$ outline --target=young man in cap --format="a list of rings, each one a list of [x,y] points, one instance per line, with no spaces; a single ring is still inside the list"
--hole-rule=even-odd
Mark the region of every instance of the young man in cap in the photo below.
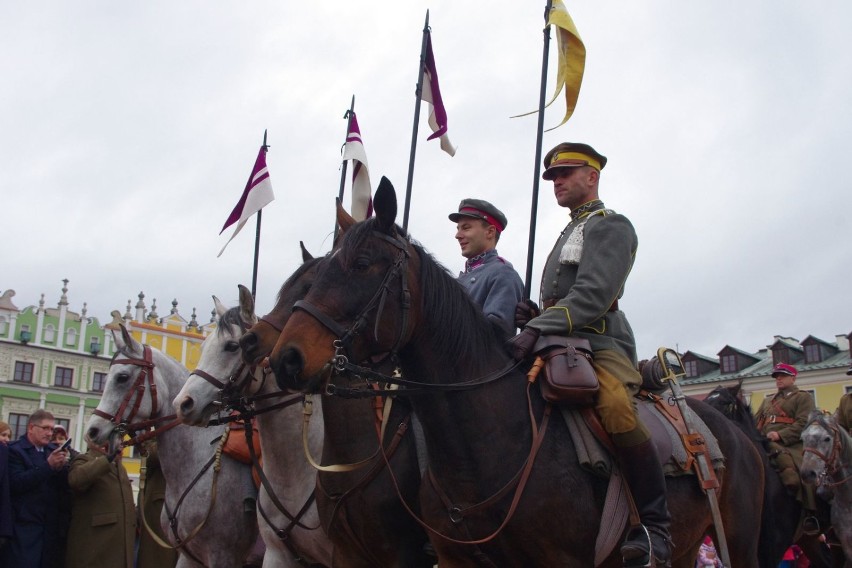
[[[624,478],[628,485],[646,531],[631,531],[620,548],[625,566],[669,566],[671,557],[670,516],[667,506],[665,477],[648,431],[639,419],[631,397],[638,392],[642,380],[637,368],[636,346],[632,330],[623,312],[618,309],[618,302],[633,264],[638,242],[633,226],[626,217],[606,208],[599,198],[599,180],[607,159],[586,143],[561,143],[545,155],[543,179],[552,180],[557,204],[569,209],[571,220],[560,235],[545,264],[541,287],[542,313],[528,300],[517,305],[516,324],[524,329],[515,341],[515,358],[520,359],[532,353],[534,345],[540,335],[554,334],[588,339],[595,355],[594,366],[600,385],[596,408],[605,429],[611,435]]]
[[[458,211],[449,215],[450,220],[457,223],[456,239],[459,243],[462,255],[466,258],[465,269],[457,279],[466,289],[472,300],[479,305],[487,318],[502,331],[505,339],[515,335],[514,313],[516,304],[523,298],[523,282],[511,263],[498,255],[496,246],[502,232],[507,227],[507,219],[501,211],[487,201],[469,198],[461,201]]]
[[[774,366],[771,377],[775,379],[777,391],[774,395],[763,400],[756,415],[758,429],[770,441],[771,459],[785,486],[802,503],[804,518],[802,527],[806,534],[819,534],[819,525],[814,515],[817,506],[812,485],[802,486],[799,471],[803,457],[803,444],[800,436],[805,427],[810,413],[816,407],[813,398],[809,393],[799,390],[795,383],[798,372],[794,366],[786,363],[779,363]]]

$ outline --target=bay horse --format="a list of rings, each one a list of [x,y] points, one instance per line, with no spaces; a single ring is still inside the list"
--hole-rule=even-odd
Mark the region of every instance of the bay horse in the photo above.
[[[198,429],[170,422],[155,428],[161,467],[166,480],[165,504],[159,521],[172,546],[180,546],[177,567],[240,568],[257,540],[258,528],[255,516],[243,513],[243,499],[253,492],[250,467],[219,453],[218,446],[225,427]],[[102,397],[86,427],[87,437],[97,445],[109,443],[115,448],[126,429],[132,431],[135,424],[160,421],[189,374],[188,370],[175,360],[158,350],[136,342],[123,325],[113,334],[118,351],[109,368]],[[145,523],[156,523],[157,519],[146,519]]]
[[[423,550],[428,541],[425,532],[407,512],[398,495],[416,509],[420,478],[415,442],[409,428],[411,408],[403,401],[383,402],[378,396],[345,401],[335,396],[321,396],[321,415],[324,434],[321,463],[330,465],[321,467],[316,477],[317,491],[317,506],[322,524],[334,545],[335,566],[362,568],[400,567],[431,568],[436,560]],[[304,298],[327,258],[313,259],[302,246],[304,264],[281,286],[273,310],[252,327],[240,340],[244,360],[249,364],[259,363],[270,353],[297,300]],[[383,447],[388,448],[387,459],[393,471],[392,478],[379,447],[377,429],[379,418],[377,404],[390,409],[389,416],[381,418],[387,426]],[[338,221],[342,234],[356,222],[338,206]]]
[[[759,551],[759,568],[774,568],[778,566],[784,553],[792,542],[796,542],[805,552],[814,568],[830,568],[832,563],[818,537],[797,533],[801,516],[801,506],[795,497],[789,494],[776,470],[771,464],[768,457],[769,448],[768,441],[759,431],[749,406],[742,396],[742,381],[733,386],[719,385],[710,392],[704,400],[710,406],[716,409],[737,425],[749,438],[760,453],[765,477]]]
[[[421,491],[421,513],[442,568],[485,566],[514,567],[594,566],[595,547],[608,481],[582,468],[563,419],[548,420],[550,408],[509,357],[500,338],[463,289],[439,263],[395,225],[397,207],[395,191],[384,177],[374,197],[375,217],[348,229],[338,250],[324,264],[304,301],[297,302],[269,359],[281,387],[306,388],[334,377],[337,370],[383,354],[398,358],[406,385],[421,391],[410,400],[424,427],[429,467]],[[717,412],[694,400],[690,405],[714,433],[727,460],[721,472],[719,500],[734,567],[756,567],[763,475],[758,453],[738,429]],[[691,568],[705,533],[713,534],[709,503],[693,476],[666,478],[674,544],[673,567]],[[615,548],[599,566],[622,566],[620,552]]]
[[[847,563],[852,563],[852,438],[843,428],[838,425],[834,416],[825,414],[818,410],[813,410],[808,419],[808,425],[801,434],[804,450],[801,472],[803,481],[815,484],[833,495],[831,507],[831,520],[833,529],[841,544]]]
[[[260,435],[263,480],[259,489],[258,523],[266,548],[263,566],[286,568],[309,565],[332,567],[333,545],[320,527],[314,495],[316,472],[304,456],[302,426],[304,396],[280,391],[274,381],[243,363],[238,342],[248,328],[256,322],[253,296],[245,286],[239,285],[239,306],[228,309],[213,295],[214,304],[219,320],[216,332],[207,336],[202,344],[199,362],[174,400],[173,405],[179,418],[187,425],[206,427],[209,420],[230,402],[243,406],[246,414],[255,416]],[[308,447],[313,451],[319,451],[322,441],[321,427],[316,422],[307,434]],[[243,431],[235,430],[231,435],[244,436]],[[321,408],[314,412],[321,415]]]

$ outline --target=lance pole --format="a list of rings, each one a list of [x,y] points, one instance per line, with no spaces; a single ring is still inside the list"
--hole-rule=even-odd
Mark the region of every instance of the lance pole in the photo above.
[[[527,262],[525,277],[524,298],[531,298],[532,271],[535,243],[538,198],[539,190],[542,147],[544,113],[545,107],[545,93],[547,78],[550,37],[549,15],[552,8],[552,0],[547,0],[544,16],[545,24],[543,31],[543,52],[537,127],[534,168],[534,174],[531,204],[530,225],[528,245]]]
[[[413,180],[413,176],[417,141],[423,82],[426,59],[426,49],[429,31],[429,10],[427,10],[423,31],[419,66],[418,79],[416,87],[416,98],[409,163],[403,219],[403,228],[407,230],[408,226],[409,214]]]
[[[257,275],[258,273],[259,255],[259,248],[262,219],[262,209],[257,212],[254,256],[252,282],[251,292],[253,299],[256,299]],[[267,143],[267,130],[265,129],[264,133],[262,149],[264,153],[267,153],[269,147]]]
[[[347,110],[343,118],[347,119],[347,127],[343,149],[344,154],[345,152],[345,147],[347,142],[351,127],[352,118],[354,114],[354,108],[355,96],[353,93],[352,97],[350,109]],[[342,162],[338,200],[342,205],[343,199],[348,162],[344,159]],[[339,227],[335,219],[334,230],[334,237],[332,242],[336,241],[337,239]]]

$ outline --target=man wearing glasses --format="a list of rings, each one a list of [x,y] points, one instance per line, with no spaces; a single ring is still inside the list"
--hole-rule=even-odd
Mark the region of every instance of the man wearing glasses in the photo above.
[[[64,538],[67,528],[60,506],[69,490],[67,481],[68,469],[68,451],[58,451],[56,445],[50,442],[55,424],[54,415],[40,408],[29,417],[26,434],[9,445],[9,461],[10,491],[13,513],[14,535],[2,552],[2,565],[41,568],[60,566],[64,558]]]

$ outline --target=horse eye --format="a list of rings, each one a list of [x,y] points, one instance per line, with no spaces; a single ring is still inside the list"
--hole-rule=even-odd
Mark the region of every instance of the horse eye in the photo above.
[[[828,443],[829,443],[833,440],[832,439],[830,436],[826,436],[825,438],[824,436],[823,442]]]
[[[354,260],[353,266],[353,270],[360,271],[364,271],[370,268],[370,260],[365,257],[360,257]]]
[[[115,379],[117,383],[123,383],[130,379],[130,374],[125,372],[123,372],[116,375],[116,379]]]
[[[223,349],[228,352],[234,352],[239,350],[240,348],[239,343],[236,341],[228,341]]]

